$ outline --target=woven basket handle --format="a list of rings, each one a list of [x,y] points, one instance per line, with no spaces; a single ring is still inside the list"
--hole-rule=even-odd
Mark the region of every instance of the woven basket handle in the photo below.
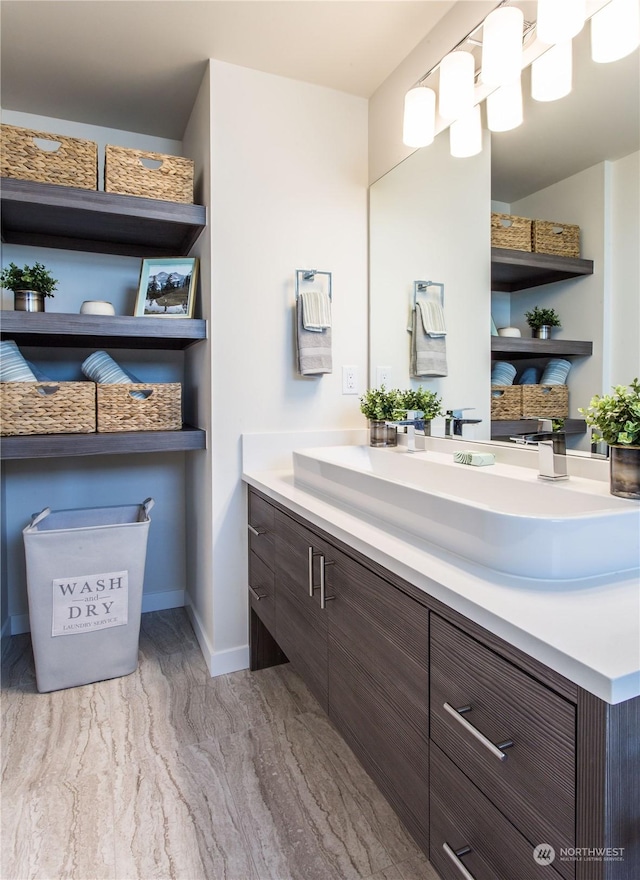
[[[59,391],[59,385],[42,385],[37,387],[37,393],[44,396],[51,396],[55,394]]]
[[[133,400],[137,400],[141,402],[147,401],[154,393],[154,389],[141,389],[139,388],[129,392],[129,397]],[[140,397],[141,394],[144,395],[144,399]]]
[[[513,221],[509,219],[505,218],[500,218],[500,222],[503,227],[508,228],[512,226],[513,225]]]
[[[147,157],[139,157],[138,160],[142,166],[148,170],[156,171],[164,164],[163,160],[149,158]]]
[[[57,152],[62,145],[62,142],[51,139],[47,139],[39,137],[33,137],[32,140],[34,145],[41,151],[50,153]]]
[[[554,226],[551,231],[555,234],[562,234],[566,231],[564,227],[558,226]]]

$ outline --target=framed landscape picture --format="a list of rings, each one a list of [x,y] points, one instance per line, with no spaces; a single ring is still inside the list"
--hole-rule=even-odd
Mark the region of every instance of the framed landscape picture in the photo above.
[[[194,314],[195,298],[198,270],[198,258],[158,258],[144,259],[142,262],[139,287],[134,314],[136,316],[172,318],[192,318]]]

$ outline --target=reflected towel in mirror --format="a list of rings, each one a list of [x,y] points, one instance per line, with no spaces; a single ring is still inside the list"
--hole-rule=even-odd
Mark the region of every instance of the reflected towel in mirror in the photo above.
[[[417,307],[412,310],[411,321],[410,372],[412,377],[443,377],[448,375],[446,355],[446,339],[444,335],[433,336],[425,332],[422,317],[418,318],[419,309]]]

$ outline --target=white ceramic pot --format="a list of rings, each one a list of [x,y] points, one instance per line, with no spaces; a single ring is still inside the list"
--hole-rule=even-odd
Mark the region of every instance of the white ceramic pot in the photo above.
[[[81,306],[80,311],[81,314],[97,315],[115,315],[115,311],[114,307],[111,303],[106,301],[93,300],[91,301],[84,301]]]
[[[505,337],[521,337],[521,331],[517,328],[511,327],[498,328],[498,335]]]

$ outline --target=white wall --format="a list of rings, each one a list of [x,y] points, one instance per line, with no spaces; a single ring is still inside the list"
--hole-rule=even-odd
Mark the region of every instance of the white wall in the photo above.
[[[370,192],[370,383],[376,385],[376,366],[392,367],[391,386],[403,388],[422,385],[441,394],[445,409],[471,407],[476,411],[470,417],[482,419],[482,423],[472,430],[478,439],[490,437],[490,236],[489,213],[490,187],[490,138],[485,132],[483,153],[468,159],[455,159],[450,156],[448,132],[442,132],[432,145],[417,151],[372,186]],[[406,329],[415,280],[430,280],[444,283],[448,373],[446,378],[414,380],[409,379],[409,334]]]
[[[611,385],[627,384],[635,377],[640,377],[640,251],[638,245],[640,238],[640,152],[636,152],[611,164],[611,191],[612,199],[611,222],[612,259],[611,292],[611,334],[616,343],[610,347],[611,354],[608,372],[605,376],[604,392],[609,394]]]
[[[143,456],[107,456],[15,461],[3,462],[3,489],[6,514],[3,524],[3,606],[10,617],[12,632],[22,631],[28,626],[24,552],[21,532],[33,512],[48,506],[56,509],[142,502],[149,495],[156,500],[150,531],[143,603],[144,611],[183,603],[185,583],[185,503],[184,480],[185,457],[184,453]],[[60,282],[54,298],[47,301],[46,310],[52,313],[77,313],[84,299],[104,299],[113,303],[117,314],[133,315],[142,260],[135,258],[2,244],[2,266],[14,261],[19,265],[37,260],[44,263]],[[107,143],[181,155],[181,142],[13,111],[3,111],[3,122],[52,133],[92,139],[99,144],[99,168],[103,167],[104,147]],[[114,357],[143,381],[182,381],[183,355],[178,352],[117,350],[112,352]],[[54,379],[82,380],[81,362],[94,348],[26,348],[24,353]]]
[[[357,364],[363,386],[366,378],[367,332],[367,101],[335,91],[212,60],[210,66],[211,164],[211,291],[210,336],[212,371],[212,420],[210,437],[212,520],[211,583],[207,583],[207,562],[197,563],[198,583],[189,586],[211,648],[210,667],[214,674],[247,664],[247,541],[245,493],[241,481],[241,434],[245,432],[364,426],[357,396],[342,396],[341,365]],[[296,268],[315,268],[333,272],[333,374],[318,378],[301,378],[296,372],[294,346],[294,281]],[[204,131],[206,113],[191,119],[195,131]],[[203,561],[208,551],[201,545],[196,549]],[[195,138],[189,130],[186,142],[191,145]]]

